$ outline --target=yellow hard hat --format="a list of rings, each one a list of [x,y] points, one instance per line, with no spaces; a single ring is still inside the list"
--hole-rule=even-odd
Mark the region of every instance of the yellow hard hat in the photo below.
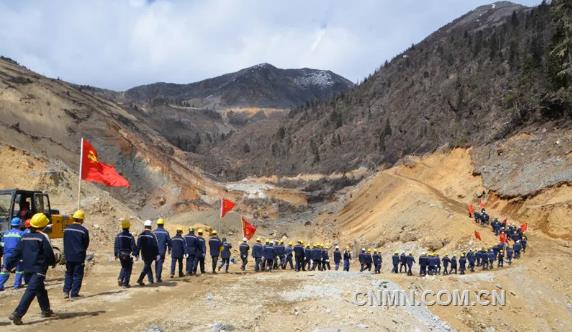
[[[77,219],[83,220],[85,219],[85,215],[84,211],[80,209],[80,210],[75,211],[72,217],[72,218]]]
[[[368,248],[367,251],[368,253],[372,251],[371,248]]]
[[[217,235],[217,231],[216,230],[212,230],[211,235]]]
[[[203,234],[203,229],[199,228],[197,232],[200,236],[201,235]]]
[[[122,229],[126,229],[130,228],[130,221],[128,219],[125,219],[121,220],[121,225]]]
[[[280,244],[283,244],[284,242],[284,240],[280,240]]]
[[[194,227],[189,227],[189,232],[194,232]]]
[[[46,227],[49,223],[49,220],[45,214],[41,213],[37,213],[32,216],[30,223],[31,227],[39,229]]]
[[[179,232],[183,232],[183,228],[181,227],[177,227],[176,231]]]
[[[291,242],[288,242],[288,245],[291,246],[293,245],[293,242],[289,241]]]
[[[261,242],[261,238],[259,237],[257,237],[256,240],[257,242]]]
[[[165,224],[165,220],[163,218],[159,218],[156,223],[158,225],[163,225]]]

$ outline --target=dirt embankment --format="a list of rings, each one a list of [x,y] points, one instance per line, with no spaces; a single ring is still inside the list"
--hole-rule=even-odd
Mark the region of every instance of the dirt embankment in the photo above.
[[[416,257],[423,252],[432,252],[459,256],[463,251],[491,246],[499,242],[490,228],[478,226],[468,218],[467,203],[472,202],[477,205],[485,187],[480,176],[475,175],[470,150],[456,149],[449,152],[437,153],[419,158],[409,158],[397,166],[381,172],[360,184],[340,201],[338,212],[323,214],[318,218],[318,236],[325,238],[335,236],[340,244],[353,246],[355,252],[362,247],[378,247],[383,251],[385,264],[390,264],[392,252],[412,252]],[[572,270],[567,262],[572,260],[570,241],[569,207],[572,202],[572,188],[566,184],[536,192],[532,197],[506,199],[492,192],[482,197],[490,215],[505,218],[517,225],[528,223],[529,250],[523,258],[508,268],[459,276],[441,276],[426,278],[395,277],[401,286],[419,289],[502,289],[507,291],[508,305],[500,308],[482,307],[431,307],[433,312],[459,330],[484,330],[491,327],[500,330],[536,330],[572,328],[572,288],[566,280]],[[475,230],[480,231],[483,241],[477,241],[473,235]],[[526,312],[533,313],[524,320],[521,316]]]

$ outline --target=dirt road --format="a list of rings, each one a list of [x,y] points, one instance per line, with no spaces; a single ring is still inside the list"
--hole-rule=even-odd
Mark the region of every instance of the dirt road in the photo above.
[[[16,305],[23,290],[5,292],[0,299],[0,328],[4,331],[27,331],[40,329],[44,331],[115,331],[126,330],[149,331],[172,331],[186,329],[201,331],[247,331],[296,330],[301,331],[372,330],[421,330],[448,331],[449,327],[425,307],[380,307],[358,306],[353,303],[354,291],[367,292],[380,287],[399,289],[398,285],[382,276],[356,272],[305,272],[297,273],[289,270],[267,273],[240,272],[167,280],[160,285],[120,289],[115,285],[119,263],[108,261],[95,265],[86,278],[82,292],[85,298],[72,302],[63,299],[61,291],[61,277],[49,280],[49,294],[56,317],[47,319],[41,318],[35,301],[24,321],[27,325],[15,327],[6,318]],[[139,272],[141,265],[137,264],[134,272]],[[239,270],[235,264],[231,269]]]

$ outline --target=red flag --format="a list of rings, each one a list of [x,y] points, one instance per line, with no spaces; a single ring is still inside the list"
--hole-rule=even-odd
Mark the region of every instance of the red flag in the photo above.
[[[523,223],[525,224],[521,224],[520,228],[523,233],[527,231],[528,229],[527,223]]]
[[[81,164],[81,179],[88,181],[95,182],[114,187],[129,187],[128,181],[118,173],[114,167],[99,161],[96,151],[86,139],[82,139]]]
[[[506,234],[503,232],[502,232],[499,237],[500,242],[503,243],[508,243],[508,239]]]
[[[472,218],[475,210],[473,204],[471,203],[468,204],[468,209],[469,217]]]
[[[249,240],[252,238],[256,231],[256,227],[248,222],[248,220],[244,217],[242,217],[243,236]]]
[[[222,218],[230,211],[234,208],[236,204],[234,202],[227,199],[221,198],[220,211],[220,217]]]
[[[481,198],[480,203],[480,209],[482,210],[485,206],[485,204],[483,200]]]
[[[481,240],[482,240],[481,237],[480,233],[478,231],[474,231],[474,235],[476,239]]]

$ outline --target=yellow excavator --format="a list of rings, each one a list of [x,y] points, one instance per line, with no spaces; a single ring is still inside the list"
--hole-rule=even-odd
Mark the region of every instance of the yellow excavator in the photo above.
[[[51,209],[49,195],[40,191],[34,191],[15,189],[8,189],[6,190],[0,190],[0,234],[2,234],[10,229],[10,222],[13,217],[19,217],[24,222],[32,217],[35,213],[42,212],[49,218],[50,222],[42,232],[46,233],[52,240],[63,239],[63,229],[73,222],[72,216],[60,215],[59,210]],[[63,241],[51,241],[58,261],[62,262],[63,258],[62,252],[60,248],[63,248]]]

